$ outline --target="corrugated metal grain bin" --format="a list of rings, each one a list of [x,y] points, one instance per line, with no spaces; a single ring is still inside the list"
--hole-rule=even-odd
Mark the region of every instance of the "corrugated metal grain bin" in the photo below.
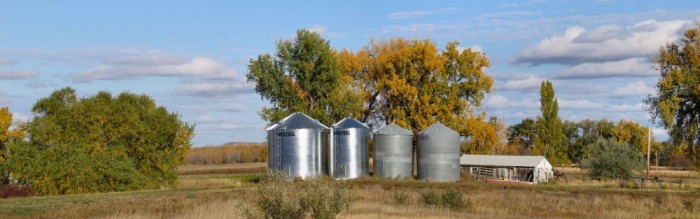
[[[423,180],[429,180],[445,182],[453,182],[458,180],[460,175],[459,156],[460,158],[459,138],[459,134],[453,130],[445,126],[438,122],[425,129],[418,134],[418,179]]]
[[[374,176],[393,178],[400,177],[413,177],[413,132],[402,128],[394,124],[390,124],[377,131],[374,135]]]
[[[345,118],[334,125],[331,129],[331,141],[329,167],[329,175],[335,179],[348,179],[357,178],[369,175],[369,157],[368,148],[369,128],[360,122],[352,118]]]
[[[285,172],[291,179],[299,177],[303,179],[321,176],[327,173],[328,139],[329,128],[302,113],[297,112],[284,119],[279,123],[268,128],[268,150],[269,156],[268,165],[271,170]]]

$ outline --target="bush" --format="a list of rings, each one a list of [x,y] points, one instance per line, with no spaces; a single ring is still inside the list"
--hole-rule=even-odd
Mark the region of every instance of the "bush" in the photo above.
[[[393,194],[393,198],[395,203],[399,205],[403,205],[411,203],[410,202],[410,196],[408,192],[400,191],[395,191]]]
[[[429,206],[436,206],[440,204],[440,197],[435,191],[431,190],[429,191],[423,192],[421,195],[421,200],[424,205]]]
[[[257,206],[265,218],[303,218],[307,212],[311,214],[312,218],[333,218],[342,211],[348,209],[351,203],[350,194],[350,190],[344,181],[335,181],[328,179],[312,179],[295,182],[288,181],[286,176],[282,173],[269,173],[262,181],[260,192],[260,197],[257,202]],[[255,217],[253,213],[248,212],[248,217]]]
[[[305,209],[311,212],[313,218],[326,219],[333,218],[342,211],[350,207],[350,192],[348,186],[342,181],[336,181],[320,179],[314,179],[312,180],[303,181],[302,188],[303,193],[300,201],[302,206]]]
[[[459,190],[450,189],[439,195],[434,191],[432,190],[421,193],[421,200],[424,205],[429,206],[438,206],[442,208],[448,208],[454,210],[462,210],[466,207],[463,195]]]
[[[305,209],[300,205],[298,195],[292,193],[294,192],[290,186],[285,186],[283,182],[276,182],[263,185],[260,192],[260,197],[257,203],[259,208],[264,214],[266,218],[279,219],[289,218],[290,219],[303,218],[305,211]]]
[[[448,208],[454,210],[461,210],[465,208],[464,198],[463,197],[463,193],[457,190],[450,189],[444,193],[443,194],[441,203],[442,207]]]
[[[35,195],[31,187],[27,186],[22,186],[13,184],[10,184],[6,185],[0,186],[0,199],[3,199],[17,197],[27,197]]]
[[[74,89],[65,88],[54,91],[50,96],[38,100],[32,109],[33,119],[22,126],[28,135],[28,140],[16,140],[7,145],[6,159],[2,164],[1,175],[11,174],[14,181],[30,185],[38,195],[49,195],[153,189],[176,185],[177,174],[175,169],[183,162],[185,154],[191,146],[190,140],[194,134],[194,127],[182,121],[179,114],[168,112],[165,107],[157,106],[154,100],[147,96],[125,93],[114,96],[108,92],[102,91],[93,96],[78,98]]]
[[[643,155],[638,149],[633,147],[626,143],[622,143],[610,140],[599,140],[588,146],[591,153],[590,154],[589,158],[583,160],[582,167],[589,169],[589,176],[594,178],[611,179],[628,179],[643,169],[644,165],[644,160]]]

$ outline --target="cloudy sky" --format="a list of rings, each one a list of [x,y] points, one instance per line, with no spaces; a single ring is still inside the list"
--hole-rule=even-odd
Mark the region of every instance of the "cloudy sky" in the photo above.
[[[245,80],[249,60],[260,54],[274,52],[276,41],[292,38],[297,29],[305,28],[318,32],[337,49],[359,50],[372,39],[388,39],[394,37],[430,39],[442,48],[449,41],[459,41],[462,47],[482,50],[493,64],[487,71],[495,78],[495,87],[484,101],[484,111],[511,124],[539,114],[539,85],[542,80],[552,80],[560,106],[559,116],[567,120],[595,119],[632,120],[649,125],[649,114],[644,111],[643,98],[653,92],[659,73],[653,70],[653,58],[661,46],[678,39],[682,32],[700,20],[700,2],[695,0],[681,1],[624,1],[610,0],[588,1],[550,0],[515,1],[360,1],[302,1],[296,2],[248,1],[111,1],[0,1],[0,106],[8,106],[18,120],[26,121],[32,118],[31,108],[37,99],[49,95],[53,90],[67,86],[77,89],[80,96],[92,95],[101,90],[147,94],[170,110],[179,112],[185,121],[196,125],[195,146],[212,145],[235,141],[265,141],[265,124],[256,113],[266,104]],[[665,139],[664,129],[655,128],[656,138]]]

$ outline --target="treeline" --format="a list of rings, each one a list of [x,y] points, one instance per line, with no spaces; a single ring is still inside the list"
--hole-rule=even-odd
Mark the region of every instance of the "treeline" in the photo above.
[[[226,164],[228,164],[258,162],[266,162],[268,155],[268,149],[266,144],[246,143],[241,144],[227,144],[219,146],[207,146],[195,148],[191,148],[187,153],[185,157],[185,163],[192,165]]]
[[[564,153],[555,154],[554,160],[561,160],[560,164],[579,164],[585,159],[589,157],[593,149],[593,145],[599,140],[610,140],[622,143],[626,143],[631,147],[635,148],[637,152],[646,155],[649,130],[637,122],[624,120],[616,122],[605,119],[597,120],[586,119],[579,121],[562,121],[561,128],[563,136],[562,143],[556,148]],[[507,135],[502,147],[507,150],[496,151],[502,154],[541,155],[542,139],[538,132],[539,123],[537,119],[527,118],[518,123],[510,126],[505,130]],[[658,142],[651,136],[651,160],[653,166],[658,160],[658,165],[686,168],[692,165],[685,155],[689,148],[684,145],[675,145],[668,142]]]

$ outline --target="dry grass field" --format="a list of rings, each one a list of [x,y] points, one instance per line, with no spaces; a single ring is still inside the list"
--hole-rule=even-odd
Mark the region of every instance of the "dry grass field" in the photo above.
[[[664,170],[656,171],[652,174],[668,181],[681,180],[685,182],[681,188],[669,187],[623,188],[624,183],[616,180],[608,181],[587,180],[579,169],[563,169],[568,179],[536,186],[504,184],[487,184],[465,177],[457,183],[440,183],[411,180],[401,180],[381,179],[373,177],[346,181],[351,189],[353,202],[349,209],[340,214],[339,218],[700,218],[700,175],[696,172]],[[0,218],[245,218],[245,210],[254,208],[257,192],[258,181],[266,167],[265,163],[214,166],[181,166],[180,170],[179,188],[126,192],[20,198],[0,200]],[[452,210],[424,205],[420,200],[421,194],[431,191],[440,192],[450,189],[464,193],[465,210]],[[400,204],[397,199],[398,194],[408,198]]]

